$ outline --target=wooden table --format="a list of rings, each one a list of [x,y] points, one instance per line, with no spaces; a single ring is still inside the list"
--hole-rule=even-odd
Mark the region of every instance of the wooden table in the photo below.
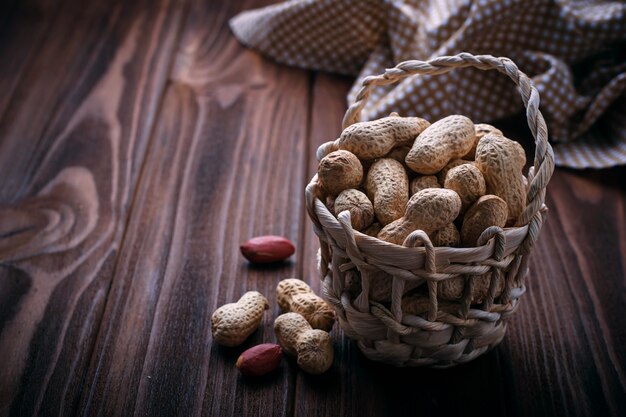
[[[501,346],[470,364],[449,370],[397,369],[368,361],[337,328],[333,331],[336,359],[329,373],[316,377],[299,372],[293,361],[283,361],[279,372],[256,381],[242,378],[233,366],[240,351],[255,344],[275,340],[271,323],[279,312],[273,292],[277,281],[286,277],[301,277],[319,290],[314,254],[318,246],[304,208],[303,188],[316,169],[314,151],[321,142],[337,137],[350,79],[279,66],[240,46],[228,30],[227,20],[239,11],[268,3],[263,1],[100,1],[85,5],[72,0],[3,1],[0,16],[0,416],[235,415],[389,415],[625,416],[626,312],[625,304],[626,226],[625,169],[582,171],[556,170],[548,191],[549,218],[535,247],[525,297]],[[222,348],[212,343],[209,318],[215,307],[234,300],[250,288],[266,293],[272,303],[260,329],[240,348]],[[239,244],[253,235],[283,234],[298,244],[293,261],[271,268],[251,268],[239,254]],[[529,141],[521,116],[502,127],[510,136]]]

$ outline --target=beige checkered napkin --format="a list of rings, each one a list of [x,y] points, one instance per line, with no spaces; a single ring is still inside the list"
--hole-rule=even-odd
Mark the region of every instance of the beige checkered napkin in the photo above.
[[[426,60],[439,56],[466,52],[509,57],[532,78],[541,94],[542,110],[548,123],[558,165],[579,168],[602,168],[626,163],[626,3],[614,1],[518,0],[293,0],[242,13],[231,20],[231,28],[240,41],[281,63],[310,69],[358,75],[348,98],[352,102],[364,76],[381,73],[401,61],[412,59]],[[464,69],[437,76],[417,75],[375,92],[363,114],[364,119],[379,118],[395,110],[406,116],[418,115],[432,121],[450,114],[465,114],[477,122],[486,122],[514,114],[522,108],[519,97],[509,80],[500,74],[472,69]]]

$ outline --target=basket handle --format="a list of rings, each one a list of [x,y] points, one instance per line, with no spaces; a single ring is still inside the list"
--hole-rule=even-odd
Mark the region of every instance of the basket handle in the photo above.
[[[539,94],[529,77],[518,69],[516,65],[509,58],[486,55],[474,55],[467,53],[461,53],[454,56],[443,56],[427,61],[412,60],[401,62],[393,68],[386,70],[384,74],[365,78],[353,104],[347,110],[343,120],[343,129],[355,123],[360,121],[361,112],[367,102],[374,87],[387,85],[395,83],[404,78],[417,74],[444,74],[456,68],[474,67],[483,70],[490,70],[494,69],[508,76],[518,87],[526,111],[527,121],[535,142],[535,151],[532,178],[527,194],[527,206],[516,221],[516,225],[526,225],[541,208],[545,200],[545,190],[554,170],[554,156],[552,148],[548,141],[548,135],[545,121],[539,109],[540,100]]]

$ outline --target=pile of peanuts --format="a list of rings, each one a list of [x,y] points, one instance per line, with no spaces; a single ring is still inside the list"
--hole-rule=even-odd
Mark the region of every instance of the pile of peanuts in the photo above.
[[[325,196],[327,208],[337,216],[344,211],[349,211],[352,228],[363,233],[393,244],[402,245],[412,231],[421,230],[427,234],[435,247],[476,247],[482,233],[491,226],[505,227],[518,226],[516,222],[526,205],[527,181],[522,171],[526,161],[525,152],[520,144],[505,137],[501,131],[487,124],[475,124],[468,118],[461,115],[448,116],[432,124],[419,117],[401,117],[395,112],[388,117],[368,122],[356,123],[346,128],[337,140],[326,146],[331,152],[321,159],[318,169],[318,181]],[[438,282],[438,294],[441,310],[451,307],[463,296],[466,280],[462,275]],[[389,303],[393,276],[379,270],[376,276],[370,276],[369,299],[378,302]],[[429,303],[419,292],[418,284],[407,281],[402,306],[404,313],[423,314]],[[470,303],[482,303],[489,292],[491,277],[489,273],[474,277]],[[496,297],[502,292],[503,282],[496,282]],[[358,294],[360,286],[358,282],[352,294]]]
[[[526,163],[525,152],[520,144],[505,137],[499,129],[486,124],[475,124],[468,118],[461,115],[448,116],[432,124],[419,117],[401,117],[395,112],[388,117],[368,122],[356,123],[346,128],[330,147],[332,151],[319,161],[318,181],[326,197],[326,206],[336,215],[346,210],[350,211],[352,228],[390,243],[401,245],[410,233],[419,229],[427,233],[434,246],[463,247],[475,247],[483,230],[491,226],[505,227],[513,226],[526,205],[526,180],[521,171]]]
[[[268,343],[257,345],[243,352],[237,360],[237,366],[243,375],[258,377],[272,372],[279,366],[283,352],[295,358],[298,366],[304,371],[311,374],[320,374],[326,372],[332,365],[334,355],[330,333],[335,320],[335,314],[332,308],[303,281],[290,277],[279,282],[276,288],[276,301],[283,313],[274,320],[274,331],[278,344]],[[236,302],[226,304],[216,309],[211,318],[211,328],[213,339],[218,344],[229,347],[242,345],[257,329],[263,320],[264,312],[270,307],[267,297],[256,291],[248,291]]]

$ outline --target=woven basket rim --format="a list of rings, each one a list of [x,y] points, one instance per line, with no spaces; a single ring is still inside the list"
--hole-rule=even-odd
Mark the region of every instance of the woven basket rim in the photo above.
[[[323,228],[350,233],[362,253],[379,265],[392,264],[398,268],[409,269],[423,268],[426,261],[427,250],[425,246],[405,246],[392,243],[365,234],[352,228],[349,211],[341,212],[339,218],[335,217],[318,197],[314,197],[314,208],[316,217]],[[471,247],[447,247],[441,246],[433,247],[435,265],[438,270],[452,264],[482,262],[493,257],[495,249],[495,239],[489,239],[482,245]],[[501,229],[504,246],[503,256],[508,256],[520,248],[528,234],[529,225],[508,227]],[[307,188],[307,192],[315,195],[320,186],[315,176]],[[547,209],[544,204],[536,219],[541,222]],[[398,256],[392,255],[393,262],[389,262],[388,257],[393,250]],[[341,246],[345,248],[347,246],[345,240]]]

